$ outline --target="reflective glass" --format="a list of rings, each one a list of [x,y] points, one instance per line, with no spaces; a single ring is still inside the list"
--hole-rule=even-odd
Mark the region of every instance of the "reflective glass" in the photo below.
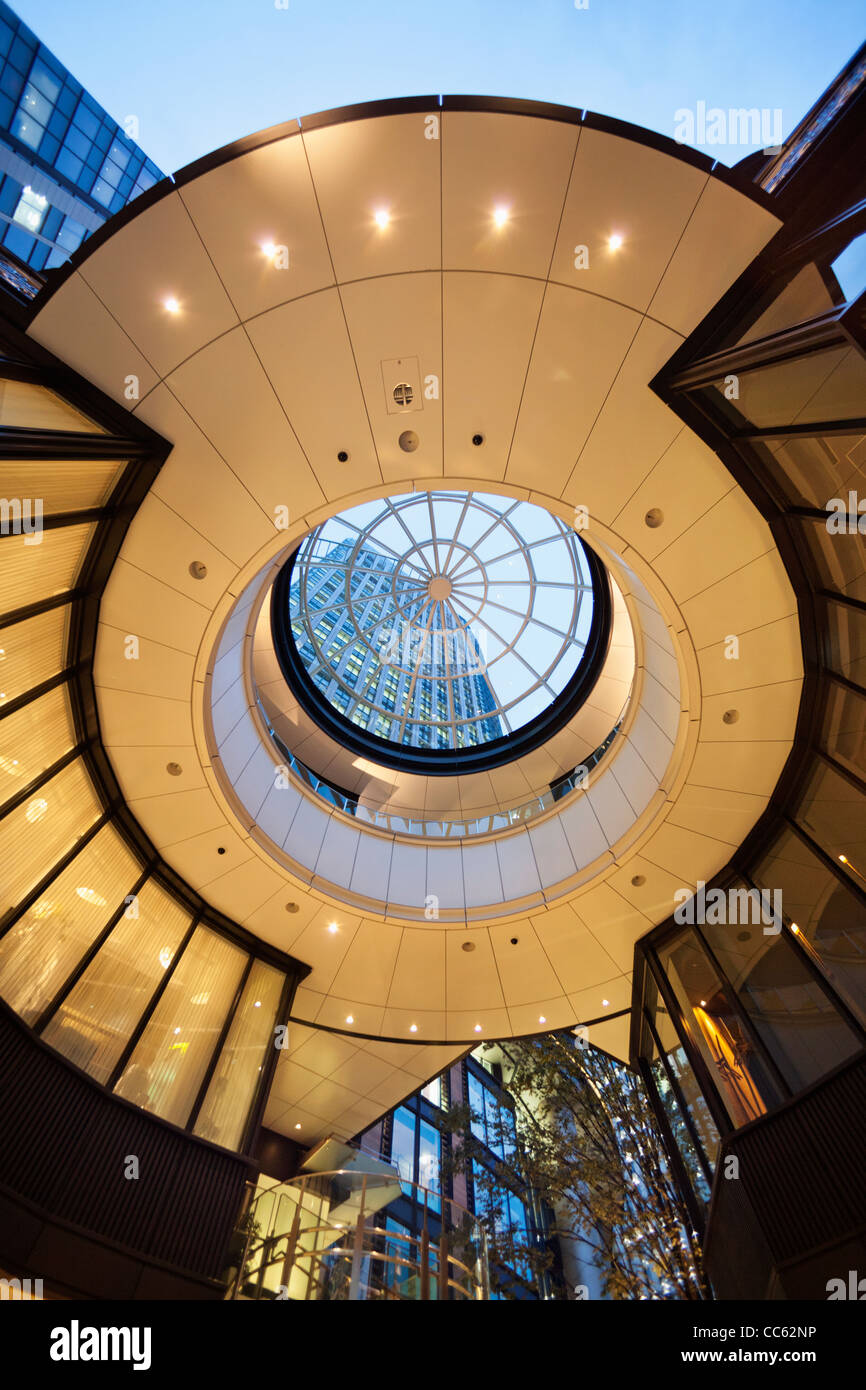
[[[189,926],[189,915],[160,886],[149,881],[126,907],[123,915],[41,1034],[45,1040],[103,1084],[105,1084]]]
[[[68,692],[68,684],[64,683],[0,719],[0,804],[5,803],[56,762],[75,745],[76,738]],[[5,702],[3,697],[7,692],[0,692],[0,705]]]
[[[181,957],[116,1088],[117,1093],[175,1124],[185,1125],[234,996],[247,958],[243,951],[208,928],[198,927]]]
[[[84,847],[79,855],[45,888],[39,898],[0,940],[0,994],[31,1024],[43,1011],[123,902],[140,875],[140,865],[116,831],[105,825]]]
[[[13,907],[50,872],[52,867],[102,814],[102,806],[82,763],[79,758],[46,782],[34,793],[0,820],[0,917]]]
[[[586,552],[578,536],[560,520],[533,504],[481,493],[438,492],[405,495],[356,507],[329,520],[310,534],[297,553],[290,585],[290,619],[295,646],[312,682],[333,707],[358,726],[395,744],[451,750],[502,738],[543,712],[578,670],[586,648],[593,609],[593,586]]]
[[[225,1147],[237,1148],[240,1143],[268,1049],[274,1045],[274,1024],[286,975],[262,961],[255,961],[253,965],[223,1047],[194,1128],[195,1133]]]
[[[7,703],[51,677],[65,666],[65,642],[69,610],[66,605],[0,629],[0,703]]]

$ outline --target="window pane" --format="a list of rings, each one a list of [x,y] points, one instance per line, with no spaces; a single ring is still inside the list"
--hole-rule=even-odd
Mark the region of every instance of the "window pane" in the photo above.
[[[866,782],[866,693],[861,695],[844,687],[830,684],[828,702],[823,731],[823,745],[826,751],[839,762]]]
[[[688,1113],[709,1164],[715,1167],[720,1139],[716,1124],[670,1015],[659,995],[654,980],[648,979],[647,1007],[660,1040],[663,1053]],[[685,1128],[681,1119],[679,1126],[673,1126],[676,1139],[680,1127]],[[663,1104],[668,1108],[665,1093],[659,1088]]]
[[[0,941],[0,994],[31,1024],[50,1002],[132,888],[140,873],[139,864],[115,830],[105,825]]]
[[[73,587],[79,568],[95,529],[93,524],[64,527],[55,531],[42,533],[37,544],[33,544],[34,536],[29,534],[6,535],[0,539],[0,590],[5,613],[63,592]]]
[[[42,1033],[45,1040],[104,1085],[189,926],[189,915],[155,883],[146,883]]]
[[[791,1089],[796,1093],[860,1049],[859,1040],[844,1020],[785,934],[765,936],[761,927],[733,933],[729,925],[706,925],[701,928],[736,991],[754,1026]]]
[[[847,503],[848,490],[862,490],[866,481],[866,436],[859,435],[793,436],[787,439],[769,439],[756,443],[758,452],[769,471],[778,480],[787,499],[794,504],[826,508],[830,499],[841,498]]]
[[[65,646],[69,607],[64,606],[0,629],[0,684],[8,702],[46,680],[65,666]]]
[[[206,927],[197,927],[116,1088],[117,1093],[177,1125],[185,1125],[224,1020],[230,1007],[246,961],[245,952]]]
[[[828,621],[827,631],[831,647],[830,662],[834,669],[851,681],[866,689],[866,612],[848,605],[828,601],[826,608]]]
[[[46,515],[104,505],[126,464],[117,460],[91,461],[6,461],[0,462],[0,496],[21,499],[24,510],[24,498],[30,501],[29,515],[36,515],[35,499],[39,499],[42,513]]]
[[[421,1095],[425,1098],[432,1104],[438,1107],[442,1105],[441,1090],[441,1077],[436,1077],[422,1088]]]
[[[28,891],[32,889],[100,816],[102,807],[80,760],[76,760],[50,780],[32,797],[0,820],[0,862],[4,866],[0,883],[0,917],[18,904]]]
[[[862,815],[863,791],[851,783],[830,765],[819,760],[804,793],[795,817],[816,843],[862,882],[866,864],[866,817]]]
[[[391,1147],[391,1162],[397,1167],[404,1184],[403,1190],[406,1195],[412,1196],[412,1188],[405,1185],[414,1181],[414,1157],[415,1115],[404,1107],[400,1107],[394,1112]]]
[[[208,1089],[194,1131],[198,1135],[229,1148],[238,1148],[268,1050],[274,1044],[274,1026],[285,977],[284,973],[261,961],[256,961],[253,966]]]
[[[861,534],[829,533],[825,520],[801,518],[794,522],[803,541],[815,560],[822,586],[862,602],[866,602],[866,546]]]
[[[762,1060],[755,1052],[742,1020],[727,1001],[718,975],[691,933],[685,933],[680,940],[660,954],[661,963],[667,974],[693,1040],[701,1053],[735,1128],[747,1123],[765,1112],[769,1105],[778,1103],[781,1097]]]
[[[789,831],[782,835],[753,875],[759,886],[772,885],[782,890],[785,917],[798,927],[800,939],[837,991],[866,1023],[866,907],[796,834]]]
[[[738,373],[739,398],[730,402],[725,395],[726,389],[724,378],[698,390],[722,413],[739,424],[749,422],[758,427],[765,427],[862,418],[866,399],[866,361],[856,347],[840,346],[820,350],[779,363]]]
[[[440,1132],[428,1122],[421,1120],[419,1127],[419,1184],[429,1190],[427,1200],[428,1209],[436,1212],[440,1211],[440,1202],[435,1194],[440,1193]]]
[[[0,383],[0,423],[4,427],[27,427],[63,431],[105,434],[105,430],[65,401],[53,391],[35,383],[4,378]]]
[[[469,1104],[472,1113],[471,1124],[471,1130],[474,1136],[483,1142],[486,1142],[485,1111],[485,1088],[482,1084],[472,1073],[467,1073]]]
[[[67,684],[65,683],[0,719],[0,805],[6,802],[74,747],[76,741]]]

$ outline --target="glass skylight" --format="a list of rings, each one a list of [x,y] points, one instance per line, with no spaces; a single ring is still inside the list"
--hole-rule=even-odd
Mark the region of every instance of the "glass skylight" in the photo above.
[[[313,685],[346,719],[375,736],[406,747],[454,750],[502,739],[533,721],[557,699],[577,672],[589,638],[593,614],[593,584],[587,553],[577,535],[563,522],[535,504],[495,495],[442,490],[404,495],[358,506],[328,520],[305,539],[295,558],[289,590],[291,629],[298,655]]]

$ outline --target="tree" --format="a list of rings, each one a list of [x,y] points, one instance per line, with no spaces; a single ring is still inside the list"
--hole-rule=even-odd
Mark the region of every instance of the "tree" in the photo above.
[[[489,1116],[486,1145],[474,1134],[469,1107],[453,1107],[446,1122],[456,1139],[450,1162],[453,1171],[472,1171],[476,1192],[476,1209],[487,1231],[494,1277],[507,1297],[512,1278],[508,1270],[537,1275],[553,1262],[549,1239],[582,1240],[592,1249],[607,1296],[616,1299],[705,1299],[711,1297],[696,1234],[666,1158],[663,1141],[640,1077],[612,1058],[565,1032],[528,1041],[500,1043],[507,1086],[515,1104],[519,1150],[505,1162],[492,1156]],[[508,1217],[519,1185],[526,1185],[554,1216],[545,1240],[521,1231]],[[500,1116],[501,1139],[493,1145],[506,1155],[513,1140],[510,1115]]]

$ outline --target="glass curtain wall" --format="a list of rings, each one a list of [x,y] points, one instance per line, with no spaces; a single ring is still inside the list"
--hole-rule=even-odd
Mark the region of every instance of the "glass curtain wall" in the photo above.
[[[257,1100],[287,985],[287,973],[255,957],[194,915],[141,860],[104,806],[90,775],[87,745],[78,732],[70,635],[89,596],[89,548],[101,522],[111,521],[110,500],[126,483],[132,441],[119,438],[38,380],[39,369],[5,359],[0,370],[0,993],[0,998],[52,1047],[97,1082],[172,1123],[228,1148],[240,1147]]]

